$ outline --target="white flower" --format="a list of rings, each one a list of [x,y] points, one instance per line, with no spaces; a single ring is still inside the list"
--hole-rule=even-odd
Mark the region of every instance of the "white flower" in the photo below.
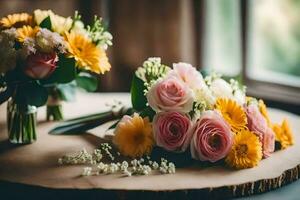
[[[65,33],[63,32],[68,31],[71,29],[73,21],[70,17],[66,18],[55,14],[50,10],[39,10],[39,9],[34,11],[34,16],[35,22],[39,25],[46,17],[50,16],[52,28],[52,30],[60,34]]]
[[[88,38],[89,37],[89,33],[87,31],[84,27],[84,23],[81,21],[80,20],[76,20],[74,23],[74,24],[71,30],[72,32],[83,35]]]
[[[12,70],[16,67],[17,51],[14,47],[15,43],[14,41],[15,39],[14,29],[7,29],[9,30],[2,31],[0,34],[0,73],[5,73],[8,71]]]
[[[246,103],[246,97],[245,93],[241,90],[239,90],[241,89],[234,91],[234,93],[233,97],[235,101],[237,101],[238,104],[242,105]]]
[[[195,102],[198,103],[204,103],[205,105],[205,109],[209,109],[213,108],[213,106],[215,103],[216,99],[213,95],[212,93],[207,86],[200,89],[197,89],[195,92]]]
[[[55,49],[57,49],[62,53],[64,53],[66,48],[66,44],[65,43],[64,38],[57,33],[44,28],[43,28],[37,33],[36,38],[36,42],[41,51],[46,52],[51,52]]]
[[[36,51],[36,44],[34,39],[32,38],[26,38],[23,43],[22,46],[22,47],[19,54],[21,58],[21,59],[25,60],[30,54],[34,54]]]
[[[224,80],[220,78],[218,79],[213,80],[210,86],[210,91],[211,89],[212,95],[216,98],[228,98],[232,99],[233,97],[233,90],[230,84]]]

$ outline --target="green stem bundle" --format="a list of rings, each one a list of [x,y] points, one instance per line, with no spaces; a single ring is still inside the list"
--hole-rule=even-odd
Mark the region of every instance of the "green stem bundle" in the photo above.
[[[36,122],[37,108],[34,106],[20,104],[16,104],[14,100],[10,99],[8,102],[7,107],[7,124],[9,139],[11,143],[20,144],[26,144],[34,142],[37,139],[36,134]]]

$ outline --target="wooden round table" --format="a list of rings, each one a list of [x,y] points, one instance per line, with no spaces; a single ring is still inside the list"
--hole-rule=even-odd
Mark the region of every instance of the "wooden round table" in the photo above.
[[[299,178],[300,154],[300,136],[296,131],[300,129],[300,118],[293,114],[278,110],[270,109],[270,114],[273,121],[280,122],[284,117],[288,118],[294,131],[296,144],[287,150],[275,152],[270,158],[262,160],[258,167],[242,170],[233,170],[219,166],[207,167],[191,166],[177,169],[176,174],[168,175],[156,175],[125,177],[120,174],[92,176],[85,177],[81,176],[83,165],[60,166],[57,161],[62,155],[83,149],[92,150],[98,147],[104,140],[105,131],[109,124],[102,126],[80,135],[66,135],[54,136],[47,133],[56,123],[50,122],[45,122],[45,108],[40,108],[38,112],[38,139],[35,143],[27,145],[13,145],[8,142],[6,128],[6,105],[0,105],[0,195],[4,193],[11,198],[19,198],[25,195],[33,195],[30,197],[56,199],[71,197],[80,199],[89,197],[96,199],[100,197],[126,199],[135,197],[166,199],[171,197],[176,199],[193,197],[210,198],[228,197],[249,195],[267,191],[278,188]],[[130,105],[129,94],[123,93],[89,94],[78,93],[77,102],[63,104],[66,118],[71,118],[110,109],[105,104],[119,99],[125,104]]]

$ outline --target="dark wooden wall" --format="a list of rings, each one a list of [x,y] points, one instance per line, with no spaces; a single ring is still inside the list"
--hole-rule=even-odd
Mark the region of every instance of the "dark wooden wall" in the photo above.
[[[131,77],[134,70],[141,65],[143,61],[149,57],[158,56],[162,57],[163,62],[167,64],[180,61],[188,62],[198,67],[201,63],[200,55],[201,45],[200,36],[202,32],[202,0],[0,0],[0,15],[1,17],[11,13],[20,12],[30,12],[37,8],[44,9],[50,9],[59,14],[65,16],[72,16],[75,10],[79,10],[82,13],[84,22],[90,22],[95,14],[102,16],[108,25],[108,28],[114,36],[113,42],[113,46],[109,49],[108,53],[112,66],[112,70],[108,73],[100,78],[100,91],[129,91]]]

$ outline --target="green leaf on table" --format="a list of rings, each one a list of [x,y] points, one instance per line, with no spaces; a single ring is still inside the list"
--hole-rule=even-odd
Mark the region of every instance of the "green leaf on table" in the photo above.
[[[50,16],[46,17],[39,25],[41,28],[45,28],[49,30],[53,29],[52,28],[52,25]]]
[[[58,66],[50,77],[44,80],[41,80],[41,82],[45,85],[57,84],[62,83],[62,84],[71,82],[72,81],[76,78],[76,72],[75,59],[73,58],[67,58],[63,55],[59,55],[59,57]]]
[[[31,82],[29,83],[19,87],[17,90],[16,99],[18,103],[24,104],[24,103],[35,106],[39,107],[44,105],[47,101],[48,97],[48,93],[47,89],[36,82]]]
[[[93,92],[97,90],[98,85],[98,81],[96,77],[90,74],[85,72],[80,72],[76,78],[76,80],[77,86],[87,91],[88,92]]]
[[[76,86],[75,82],[69,82],[71,83],[63,84],[58,84],[56,87],[59,94],[60,99],[64,101],[74,101],[76,97]]]
[[[108,111],[100,113],[94,114],[93,114],[69,120],[66,121],[58,125],[49,131],[49,134],[58,135],[64,134],[68,135],[73,134],[83,134],[87,131],[91,129],[101,125],[112,120],[118,119],[118,116],[115,116],[112,111]]]
[[[121,120],[118,120],[110,126],[107,130],[115,129],[120,121]]]
[[[144,85],[144,82],[134,74],[131,86],[131,99],[133,107],[135,110],[140,111],[147,107],[146,104],[147,104],[147,100],[145,95],[144,94],[144,90],[146,89]]]

